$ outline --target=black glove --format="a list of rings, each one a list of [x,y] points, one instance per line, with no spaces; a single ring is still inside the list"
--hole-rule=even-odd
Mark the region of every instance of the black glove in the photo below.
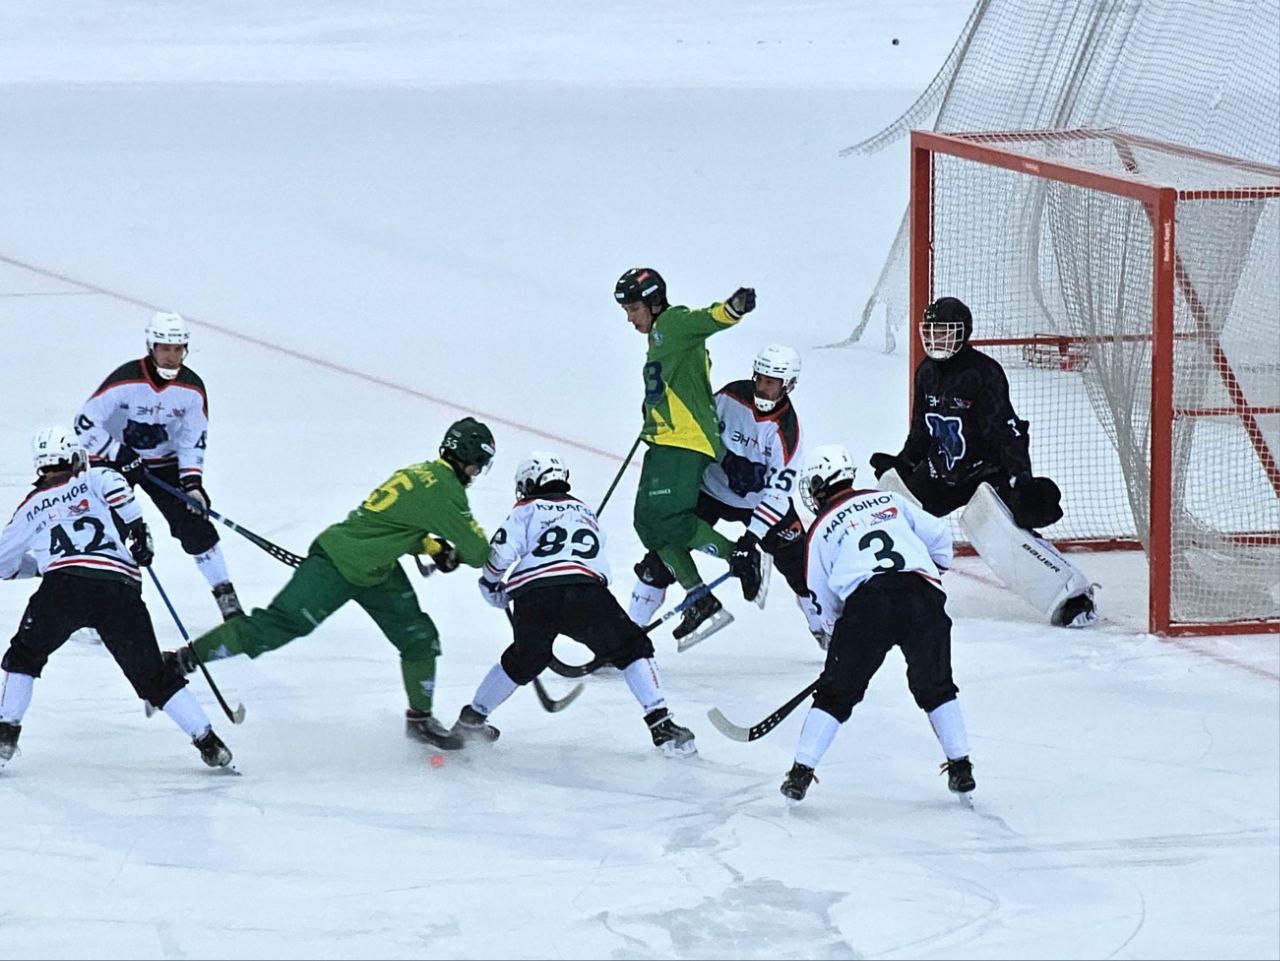
[[[1013,489],[1020,489],[1024,492],[1033,479],[1032,474],[1028,471],[1010,475],[1008,479],[1008,486]]]
[[[726,311],[736,320],[755,309],[756,303],[756,294],[754,288],[738,288],[728,299],[725,303]]]
[[[141,567],[149,567],[154,559],[154,547],[151,535],[144,521],[140,518],[129,526],[127,530],[130,542],[128,546],[134,561]]]
[[[193,513],[203,516],[207,515],[211,500],[202,485],[201,474],[192,474],[181,478],[181,487],[188,495],[191,502],[186,503],[187,509]]]
[[[881,478],[883,474],[892,469],[901,468],[901,462],[897,456],[881,452],[876,452],[870,456],[869,461],[877,480]]]
[[[729,559],[729,569],[736,576],[740,577],[752,570],[755,562],[754,558],[758,550],[759,540],[753,532],[746,532],[736,542]]]
[[[436,569],[441,573],[448,573],[457,569],[461,563],[461,559],[456,549],[445,540],[438,538],[433,538],[441,548],[439,552],[431,555]]]
[[[144,479],[147,473],[145,463],[142,457],[130,447],[122,444],[119,450],[115,461],[111,466],[118,472],[132,485],[136,485]]]

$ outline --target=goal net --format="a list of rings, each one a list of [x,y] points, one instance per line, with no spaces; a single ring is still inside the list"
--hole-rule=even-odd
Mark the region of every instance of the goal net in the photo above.
[[[1035,473],[1052,477],[1063,490],[1064,519],[1044,533],[1062,546],[1102,549],[1141,546],[1149,554],[1151,630],[1163,633],[1213,633],[1280,629],[1280,168],[1113,130],[1080,129],[952,134],[913,132],[909,259],[911,317],[937,296],[958,296],[975,316],[974,344],[1000,361],[1009,378],[1014,407],[1031,425],[1031,455]],[[914,368],[921,355],[917,337],[910,337]]]

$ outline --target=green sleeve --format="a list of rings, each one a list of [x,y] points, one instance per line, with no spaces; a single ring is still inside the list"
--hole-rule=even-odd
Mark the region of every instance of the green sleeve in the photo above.
[[[487,536],[472,515],[464,491],[460,488],[451,498],[453,510],[443,511],[433,519],[432,533],[446,540],[454,546],[463,562],[469,566],[479,568],[488,561],[489,545]]]
[[[660,318],[664,332],[679,344],[686,346],[692,346],[712,335],[735,325],[737,321],[729,315],[723,303],[716,303],[704,309],[692,309],[681,306],[670,307]]]

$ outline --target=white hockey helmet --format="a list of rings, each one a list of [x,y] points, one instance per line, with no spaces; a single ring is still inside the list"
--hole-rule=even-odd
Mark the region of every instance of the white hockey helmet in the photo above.
[[[148,355],[152,355],[157,344],[180,345],[187,349],[190,341],[190,333],[185,319],[178,313],[166,311],[157,311],[148,323],[145,331]],[[182,366],[168,368],[156,365],[161,378],[171,380],[177,376]],[[182,352],[185,359],[186,350]]]
[[[87,467],[88,455],[75,432],[69,428],[54,426],[49,426],[36,431],[32,441],[32,457],[35,468],[39,472],[59,467],[69,468],[74,473],[78,473]]]
[[[515,476],[517,498],[524,498],[545,484],[555,481],[561,481],[567,484],[569,480],[569,471],[555,453],[543,451],[533,451],[518,466]]]
[[[760,350],[753,363],[753,373],[779,379],[783,382],[783,397],[795,389],[801,369],[801,361],[798,352],[793,348],[779,344],[771,344]],[[753,398],[756,408],[763,413],[771,412],[782,398],[773,399],[765,398],[756,393]]]
[[[832,444],[817,446],[808,452],[800,476],[800,489],[802,501],[811,512],[817,513],[828,490],[833,486],[843,482],[852,483],[856,475],[856,467],[847,449],[841,445]]]

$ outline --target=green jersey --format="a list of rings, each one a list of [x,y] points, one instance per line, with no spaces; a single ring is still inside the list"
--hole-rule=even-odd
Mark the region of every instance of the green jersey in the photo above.
[[[342,521],[330,526],[317,537],[316,544],[327,554],[344,578],[360,587],[382,583],[392,573],[402,555],[429,553],[428,538],[433,535],[451,542],[464,563],[479,568],[488,559],[489,547],[486,535],[472,517],[465,489],[450,466],[442,460],[409,465],[391,476]]]
[[[716,460],[722,456],[723,448],[710,381],[710,358],[704,342],[709,336],[736,323],[720,302],[706,309],[694,310],[681,306],[671,306],[658,316],[648,336],[648,350],[643,374],[645,387],[643,439],[649,443],[698,451]]]

